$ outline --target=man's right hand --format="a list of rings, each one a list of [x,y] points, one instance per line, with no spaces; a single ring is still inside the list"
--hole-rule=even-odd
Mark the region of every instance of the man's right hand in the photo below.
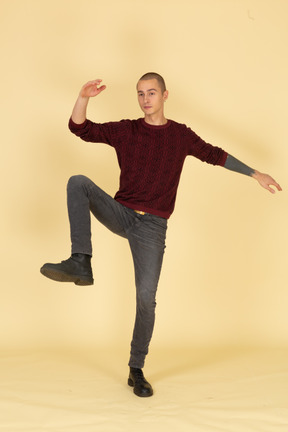
[[[104,85],[100,86],[100,85],[102,81],[101,79],[97,79],[97,80],[90,81],[85,84],[84,85],[81,89],[80,94],[81,97],[86,98],[94,97],[101,93],[102,91],[106,89],[106,86]]]
[[[90,81],[83,85],[80,92],[73,109],[71,118],[74,123],[79,124],[84,123],[86,119],[86,115],[87,107],[90,97],[94,97],[101,93],[102,91],[106,89],[105,85],[100,86],[102,79],[98,79],[96,80]]]

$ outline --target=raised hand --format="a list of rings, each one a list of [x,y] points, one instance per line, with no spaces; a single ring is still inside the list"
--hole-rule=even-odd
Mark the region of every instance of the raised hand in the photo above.
[[[97,79],[97,80],[90,81],[83,85],[82,89],[81,87],[80,95],[81,97],[86,98],[94,97],[101,93],[102,91],[106,89],[106,86],[104,85],[100,86],[100,85],[102,81],[101,79]]]
[[[103,90],[107,89],[105,85],[100,86],[102,79],[98,79],[96,80],[90,81],[83,85],[81,89],[73,109],[71,119],[77,124],[82,124],[86,119],[86,115],[87,107],[90,97],[94,97],[100,94]]]

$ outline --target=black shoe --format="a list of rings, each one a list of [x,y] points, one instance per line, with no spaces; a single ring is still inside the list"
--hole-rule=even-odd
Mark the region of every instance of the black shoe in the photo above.
[[[144,377],[143,373],[141,369],[135,368],[130,367],[130,372],[128,380],[128,385],[132,387],[134,387],[134,392],[137,396],[142,397],[148,397],[153,395],[153,391],[152,387],[147,381]]]
[[[43,265],[40,271],[43,275],[53,280],[63,282],[73,282],[77,285],[91,285],[94,283],[91,265],[91,258],[89,255],[81,254],[73,254],[70,258],[58,264],[47,263]]]

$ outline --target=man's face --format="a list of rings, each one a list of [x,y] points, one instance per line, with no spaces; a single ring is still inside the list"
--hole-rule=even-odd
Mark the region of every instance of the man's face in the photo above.
[[[146,116],[157,114],[163,114],[164,103],[168,96],[168,92],[167,90],[162,93],[161,87],[156,79],[152,79],[150,80],[140,80],[137,85],[138,101],[141,109]]]

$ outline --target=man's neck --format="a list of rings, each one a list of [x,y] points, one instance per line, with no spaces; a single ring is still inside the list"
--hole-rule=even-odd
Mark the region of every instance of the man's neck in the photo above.
[[[158,116],[160,115],[154,115],[156,116],[150,115],[146,115],[144,118],[145,122],[148,124],[156,126],[164,125],[169,121],[163,116],[165,115]]]

